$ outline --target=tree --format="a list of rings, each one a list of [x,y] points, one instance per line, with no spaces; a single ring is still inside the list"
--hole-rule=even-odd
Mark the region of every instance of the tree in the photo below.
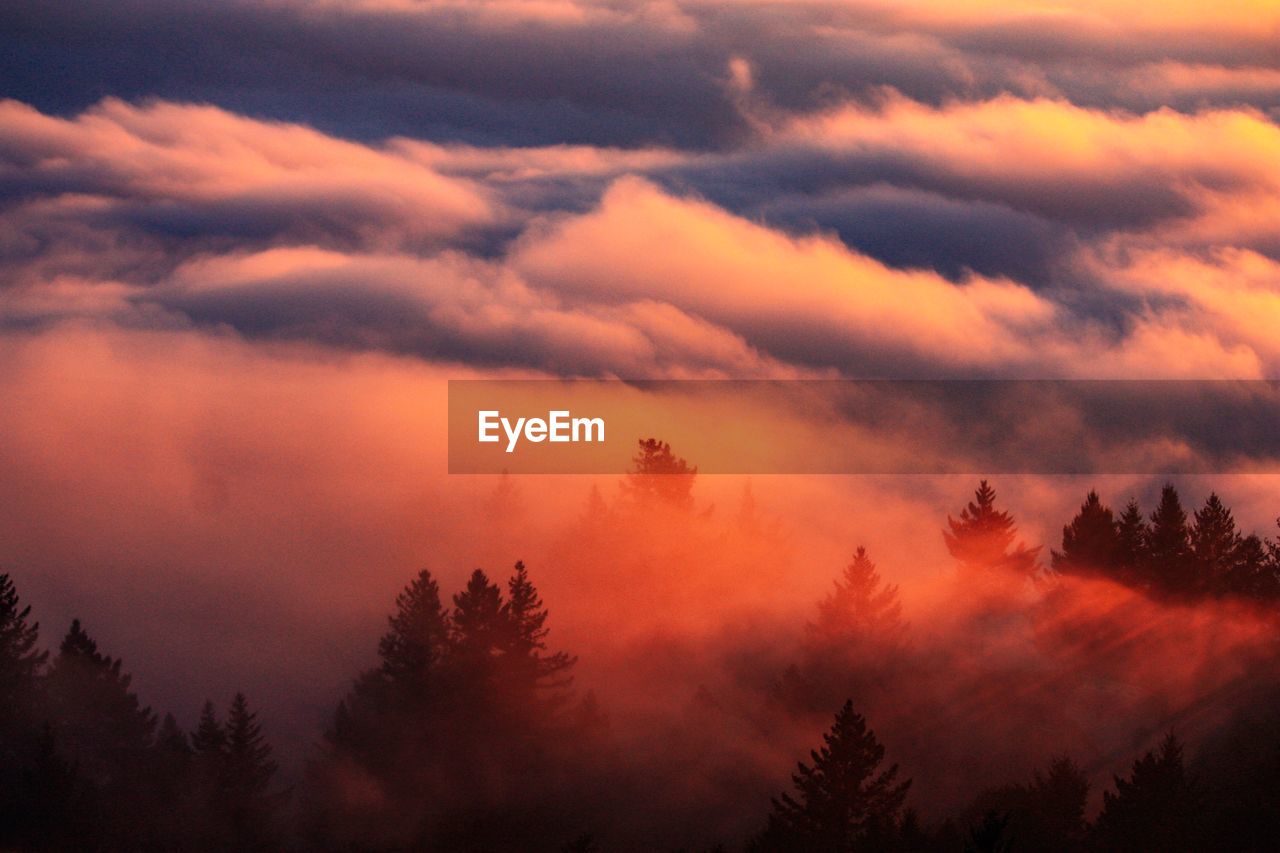
[[[1216,493],[1211,493],[1202,508],[1195,513],[1194,520],[1189,532],[1190,552],[1195,568],[1195,578],[1197,586],[1202,591],[1220,593],[1228,592],[1233,584],[1238,581],[1237,561],[1245,555],[1241,552],[1242,538],[1238,532],[1231,512],[1222,502]]]
[[[217,718],[215,707],[212,701],[206,701],[202,709],[197,728],[193,734],[191,740],[194,754],[202,760],[207,759],[220,765],[226,749],[226,732],[222,725]]]
[[[401,697],[421,700],[429,688],[431,677],[444,654],[448,638],[448,628],[440,598],[438,585],[425,568],[397,596],[395,602],[396,612],[388,618],[389,629],[379,641],[380,675],[387,685]]]
[[[1077,849],[1083,844],[1086,830],[1085,813],[1089,789],[1089,783],[1078,765],[1068,757],[1062,756],[1053,760],[1045,774],[1036,771],[1030,787],[1031,815],[1037,832],[1027,831],[1020,839],[1025,848],[1046,851],[1067,851]]]
[[[812,638],[825,643],[861,639],[887,643],[900,640],[905,628],[901,615],[902,609],[897,586],[883,584],[875,563],[871,561],[864,547],[858,546],[850,562],[825,598],[819,602],[817,619],[806,626]]]
[[[40,757],[41,737],[36,712],[38,680],[48,655],[36,647],[38,640],[38,623],[29,623],[30,607],[22,605],[15,587],[8,574],[0,572],[0,845],[22,840],[10,837],[5,827],[12,827],[27,809],[20,791],[23,769],[31,767]]]
[[[31,607],[22,605],[15,586],[8,573],[0,573],[0,738],[6,733],[5,723],[10,715],[26,704],[32,696],[36,682],[47,659],[47,653],[37,648],[39,625],[35,622],[28,623]]]
[[[1039,547],[1029,548],[1021,542],[1014,546],[1017,530],[1014,520],[1009,513],[995,509],[996,493],[986,480],[982,480],[975,494],[975,500],[962,510],[959,519],[947,518],[948,529],[943,531],[944,540],[950,553],[966,570],[1003,570],[1019,577],[1030,577],[1036,572]]]
[[[523,561],[518,561],[508,582],[508,595],[506,609],[509,635],[505,650],[511,675],[521,689],[531,693],[538,689],[559,691],[573,682],[569,671],[577,661],[565,652],[546,654],[549,629],[545,626],[549,614],[529,577]]]
[[[1240,539],[1235,552],[1235,556],[1223,580],[1225,590],[1230,593],[1260,600],[1274,599],[1277,592],[1277,577],[1272,560],[1269,556],[1267,544],[1254,533]]]
[[[101,654],[77,618],[62,642],[47,679],[56,741],[92,783],[103,784],[122,781],[136,781],[149,756],[157,720],[150,708],[143,707],[131,689],[131,676],[122,672],[122,661]]]
[[[641,504],[660,504],[684,510],[693,506],[692,489],[698,469],[689,465],[685,459],[676,456],[672,451],[670,444],[654,438],[638,440],[638,451],[633,458],[633,468],[626,476],[623,485],[625,490]]]
[[[1178,595],[1188,595],[1195,591],[1197,585],[1190,550],[1190,540],[1186,514],[1182,507],[1178,493],[1172,484],[1166,484],[1162,490],[1160,503],[1152,514],[1146,557],[1145,572],[1155,590]]]
[[[202,806],[208,808],[220,799],[225,784],[227,739],[226,729],[218,719],[213,702],[207,700],[202,708],[197,727],[191,737],[193,776],[192,782]]]
[[[1051,551],[1052,566],[1055,571],[1066,574],[1093,574],[1114,575],[1118,560],[1119,538],[1116,521],[1110,508],[1103,505],[1096,491],[1090,491],[1076,516],[1063,528],[1062,551]]]
[[[854,712],[851,700],[845,702],[829,732],[823,735],[824,744],[819,750],[811,752],[812,766],[800,763],[792,779],[797,795],[786,793],[772,800],[773,809],[768,826],[756,845],[763,850],[851,851],[866,843],[874,843],[896,833],[900,815],[911,781],[897,782],[898,765],[879,771],[885,752],[862,716]]]
[[[1149,579],[1143,574],[1148,561],[1150,530],[1136,499],[1130,499],[1117,522],[1116,563],[1119,576],[1125,582],[1143,587],[1149,586]]]
[[[1094,838],[1100,850],[1107,851],[1158,850],[1174,853],[1204,849],[1199,836],[1201,811],[1198,792],[1187,777],[1183,761],[1183,746],[1171,732],[1156,750],[1148,752],[1134,763],[1130,778],[1115,777],[1116,792],[1104,792],[1103,808],[1095,825]]]
[[[223,807],[238,849],[262,848],[271,840],[274,817],[281,799],[268,791],[278,767],[271,758],[272,749],[263,734],[256,713],[250,711],[246,697],[238,691],[230,704],[226,726],[225,768],[223,791]]]
[[[1038,851],[1042,853],[1074,853],[1084,848],[1086,828],[1084,818],[1089,786],[1079,767],[1070,758],[1053,759],[1046,773],[1037,771],[1029,784],[1008,785],[983,793],[969,809],[970,823],[976,829],[971,835],[970,848],[981,850],[1009,849]],[[999,819],[992,822],[991,815]]]
[[[45,680],[52,740],[63,759],[73,766],[85,793],[76,817],[83,828],[77,831],[91,836],[99,850],[157,845],[155,774],[154,732],[158,721],[151,709],[143,706],[131,688],[131,677],[122,671],[122,661],[103,654],[76,619],[62,642]]]
[[[483,667],[485,672],[491,671],[493,661],[502,651],[509,636],[507,629],[507,614],[499,587],[491,582],[482,570],[476,569],[470,577],[464,589],[453,597],[454,609],[450,621],[453,652],[468,665]]]

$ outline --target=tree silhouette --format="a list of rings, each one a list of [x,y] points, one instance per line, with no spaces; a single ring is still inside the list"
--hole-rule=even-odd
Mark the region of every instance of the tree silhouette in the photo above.
[[[547,653],[546,639],[550,631],[546,626],[548,613],[522,561],[518,561],[508,582],[506,616],[509,623],[509,637],[505,649],[510,675],[524,691],[532,693],[539,688],[556,691],[562,696],[560,689],[568,686],[573,679],[568,673],[577,659],[563,652]]]
[[[236,849],[256,849],[269,847],[273,836],[275,814],[282,798],[268,791],[278,766],[271,758],[272,748],[266,741],[255,713],[250,711],[244,693],[236,693],[229,708],[226,726],[224,782],[222,792],[222,806],[230,826]]]
[[[1134,763],[1130,778],[1115,777],[1116,792],[1104,792],[1104,805],[1095,825],[1094,834],[1097,847],[1105,851],[1157,850],[1175,853],[1204,849],[1200,835],[1201,816],[1199,795],[1187,777],[1183,762],[1183,747],[1171,732],[1156,750],[1148,752]]]
[[[398,696],[416,702],[422,701],[430,686],[433,673],[438,667],[445,652],[448,628],[440,598],[438,585],[425,568],[398,594],[395,602],[396,612],[389,617],[389,629],[379,641],[378,652],[380,663],[379,674],[384,683]]]
[[[685,459],[676,456],[672,451],[670,444],[654,438],[638,440],[638,451],[634,457],[632,470],[627,474],[623,484],[624,490],[642,505],[659,504],[681,509],[689,509],[693,506],[692,489],[698,469],[689,465]]]
[[[226,749],[226,731],[217,718],[215,707],[212,701],[206,701],[202,709],[197,728],[191,738],[194,753],[201,761],[207,761],[215,766],[220,766]]]
[[[905,629],[901,614],[902,608],[896,585],[884,584],[875,564],[869,557],[864,547],[858,546],[850,562],[825,598],[819,602],[817,618],[806,626],[811,636],[820,642],[826,643],[865,640],[893,643],[900,640]]]
[[[1021,543],[1014,547],[1017,529],[1013,518],[1009,513],[995,509],[996,493],[986,480],[982,480],[975,493],[975,499],[961,511],[959,520],[947,517],[948,529],[943,531],[944,540],[949,551],[964,569],[985,570],[1000,569],[1018,577],[1029,577],[1035,573],[1039,547],[1029,548]]]
[[[1191,558],[1190,539],[1186,515],[1175,487],[1167,483],[1162,489],[1160,503],[1152,514],[1144,572],[1155,590],[1179,596],[1186,596],[1196,591],[1198,586],[1194,564]]]
[[[1150,541],[1150,529],[1136,499],[1130,499],[1117,521],[1116,559],[1118,575],[1123,581],[1139,588],[1150,588],[1151,580],[1146,571]]]
[[[131,689],[131,676],[122,672],[122,661],[101,654],[77,618],[62,642],[47,679],[54,720],[56,741],[93,783],[108,783],[136,777],[147,761],[157,720],[150,708],[143,707]]]
[[[37,720],[38,680],[48,655],[37,648],[39,624],[29,621],[30,607],[22,604],[14,584],[7,573],[0,573],[0,845],[26,842],[26,830],[19,825],[28,821],[31,804],[23,794],[24,774],[35,770],[45,750],[52,750],[50,734],[47,745]]]
[[[1275,568],[1269,557],[1267,544],[1254,533],[1239,539],[1232,559],[1221,581],[1226,592],[1258,600],[1266,600],[1275,598],[1277,589]]]
[[[1052,569],[1063,574],[1093,574],[1114,575],[1117,567],[1120,545],[1117,524],[1111,509],[1103,505],[1096,491],[1090,491],[1076,516],[1063,528],[1062,551],[1051,551]]]
[[[763,850],[851,851],[896,835],[901,810],[911,781],[897,782],[898,765],[879,771],[885,752],[862,716],[855,713],[850,699],[840,710],[830,731],[823,736],[824,745],[811,753],[813,765],[800,762],[792,780],[797,794],[784,793],[774,800],[768,826],[755,846]]]
[[[36,681],[47,659],[47,653],[37,648],[39,623],[28,623],[31,607],[22,605],[15,586],[8,573],[0,573],[0,727],[10,722],[9,718],[32,694]]]
[[[465,665],[475,668],[475,673],[484,677],[492,677],[497,656],[501,654],[510,635],[507,629],[507,615],[500,588],[490,581],[482,570],[476,568],[469,578],[465,588],[453,597],[454,606],[450,620],[452,651]]]
[[[982,816],[970,829],[964,848],[965,853],[1012,853],[1015,846],[1010,834],[1009,824],[1011,819],[1010,815],[990,808]]]
[[[1029,784],[1006,785],[983,793],[969,809],[971,832],[970,847],[976,849],[1000,849],[1033,850],[1039,853],[1073,853],[1084,849],[1087,829],[1084,818],[1089,786],[1079,767],[1067,757],[1053,759],[1046,773],[1037,771]]]
[[[76,619],[62,642],[45,679],[52,738],[59,755],[73,766],[86,793],[77,819],[83,822],[83,831],[93,836],[97,845],[108,847],[137,845],[141,837],[150,845],[158,842],[151,834],[157,828],[152,816],[155,798],[154,732],[158,721],[150,708],[142,706],[131,687],[131,677],[123,672],[121,661],[102,654]]]

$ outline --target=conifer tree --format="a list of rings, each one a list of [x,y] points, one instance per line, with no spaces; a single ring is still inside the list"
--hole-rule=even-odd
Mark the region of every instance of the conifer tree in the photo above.
[[[853,711],[852,701],[847,701],[838,714],[830,731],[823,736],[824,746],[811,753],[813,765],[800,764],[792,778],[796,794],[785,793],[772,800],[773,809],[768,826],[756,845],[761,850],[851,851],[892,836],[897,832],[900,814],[911,781],[897,782],[898,765],[879,770],[884,758],[884,749],[861,716]]]
[[[1150,530],[1136,499],[1131,499],[1117,521],[1116,563],[1119,576],[1127,582],[1144,588],[1149,586],[1151,579],[1145,575],[1148,559]]]
[[[1251,534],[1240,539],[1235,552],[1235,556],[1223,579],[1223,585],[1226,592],[1258,600],[1266,600],[1276,597],[1276,578],[1268,555],[1267,546],[1259,536]]]
[[[1065,756],[1053,759],[1046,773],[1036,772],[1030,787],[1031,808],[1041,835],[1039,843],[1026,843],[1030,840],[1024,837],[1024,846],[1046,851],[1060,850],[1064,851],[1078,849],[1083,845],[1086,831],[1085,812],[1088,798],[1089,784],[1084,774],[1075,762]]]
[[[38,624],[29,621],[30,607],[22,604],[14,584],[7,573],[0,573],[0,846],[26,842],[24,825],[30,826],[27,814],[32,807],[24,793],[28,780],[24,776],[32,771],[41,758],[42,738],[36,712],[38,681],[48,654],[37,648]]]
[[[278,768],[271,758],[272,748],[266,741],[255,713],[250,711],[244,693],[236,693],[230,706],[226,724],[225,751],[224,802],[234,835],[241,847],[261,845],[270,837],[274,814],[280,799],[270,793],[269,788]]]
[[[454,648],[458,656],[470,663],[493,659],[502,649],[508,634],[506,627],[507,618],[500,588],[491,582],[482,570],[476,569],[469,578],[465,588],[453,597],[454,607],[451,619],[451,637]]]
[[[1119,542],[1117,524],[1111,509],[1103,505],[1096,491],[1090,491],[1076,516],[1063,528],[1062,551],[1051,551],[1052,569],[1063,574],[1093,574],[1114,575],[1118,560]]]
[[[448,628],[439,593],[438,585],[425,568],[396,596],[396,611],[389,619],[389,629],[379,641],[380,675],[400,697],[416,701],[422,700],[429,688],[432,673],[445,653]]]
[[[1242,538],[1238,532],[1231,512],[1221,501],[1216,493],[1211,493],[1202,508],[1195,512],[1193,525],[1190,530],[1190,551],[1195,567],[1197,587],[1204,591],[1222,593],[1229,591],[1232,584],[1238,580],[1237,561],[1241,556]]]
[[[697,473],[697,468],[688,464],[686,460],[675,455],[669,443],[652,438],[638,440],[638,452],[633,458],[633,467],[624,480],[624,490],[643,505],[650,504],[660,504],[683,510],[693,507],[692,489]]]
[[[869,557],[864,547],[858,546],[850,562],[825,598],[819,602],[817,619],[807,625],[811,637],[823,642],[835,642],[854,639],[867,639],[884,643],[893,643],[900,639],[905,629],[901,616],[902,609],[897,586],[884,584],[875,564]]]
[[[207,700],[202,708],[197,727],[191,738],[193,753],[201,759],[220,765],[226,751],[226,731],[218,719],[213,702]]]
[[[593,484],[589,492],[582,518],[582,526],[593,531],[607,521],[609,514],[609,510],[598,485]]]
[[[97,850],[157,845],[153,778],[155,771],[154,734],[157,722],[155,714],[141,703],[131,688],[131,677],[123,672],[121,661],[103,654],[76,619],[63,640],[44,680],[52,740],[61,758],[74,768],[85,797],[75,817],[80,826],[77,833],[91,837]]]
[[[984,479],[975,492],[975,499],[961,511],[959,519],[947,518],[948,529],[943,531],[944,540],[950,553],[966,570],[1003,570],[1020,577],[1031,577],[1035,572],[1039,547],[1029,548],[1021,542],[1014,546],[1017,530],[1014,520],[1009,513],[995,509],[996,492]]]
[[[250,711],[245,696],[238,692],[230,704],[225,724],[220,724],[212,702],[205,702],[196,731],[191,738],[195,775],[193,792],[200,816],[192,821],[203,833],[202,843],[211,847],[242,850],[271,849],[276,842],[276,816],[284,797],[269,790],[278,766],[271,759],[272,750],[262,733],[256,714]]]
[[[1166,484],[1162,490],[1160,503],[1152,514],[1147,553],[1147,573],[1155,590],[1178,595],[1191,594],[1197,586],[1190,550],[1190,541],[1186,514],[1182,507],[1178,493],[1172,484]]]
[[[121,780],[136,781],[149,756],[157,720],[150,708],[143,707],[131,689],[131,676],[122,672],[122,661],[101,654],[77,618],[62,642],[47,679],[56,741],[91,782],[104,783]]]
[[[529,578],[527,569],[522,561],[518,561],[508,582],[506,613],[509,624],[509,636],[505,650],[512,674],[523,683],[522,688],[531,691],[538,687],[555,689],[566,687],[573,679],[568,673],[577,660],[564,652],[547,654],[547,638],[549,630],[546,626],[548,613],[536,589]]]
[[[0,736],[7,717],[27,703],[33,693],[37,678],[41,673],[48,654],[37,648],[39,624],[34,622],[29,623],[30,606],[23,606],[9,574],[0,572]]]
[[[218,719],[213,702],[206,700],[201,712],[197,726],[190,739],[193,757],[194,781],[200,792],[200,798],[210,804],[220,796],[224,785],[227,743],[226,729]]]
[[[1104,792],[1103,809],[1097,820],[1093,835],[1098,849],[1109,851],[1157,850],[1178,853],[1204,849],[1199,835],[1202,816],[1199,794],[1187,776],[1183,761],[1183,746],[1171,732],[1156,750],[1148,752],[1134,763],[1129,779],[1115,777],[1116,792]]]

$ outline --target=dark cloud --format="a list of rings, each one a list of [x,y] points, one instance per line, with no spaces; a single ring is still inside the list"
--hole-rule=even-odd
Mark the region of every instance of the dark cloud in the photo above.
[[[124,3],[18,0],[0,10],[6,50],[0,56],[4,94],[61,114],[78,111],[106,96],[209,102],[252,115],[304,122],[345,136],[365,139],[401,135],[489,144],[663,144],[719,149],[749,138],[750,129],[729,83],[728,63],[737,57],[751,64],[757,97],[784,111],[807,111],[845,96],[871,100],[883,86],[931,104],[1010,93],[1028,96],[1058,92],[1081,104],[1136,109],[1151,105],[1142,87],[1124,85],[1138,68],[1165,60],[1228,69],[1277,67],[1269,34],[1177,25],[1129,30],[1124,39],[1089,17],[1007,19],[995,13],[931,14],[927,4],[895,16],[876,6],[815,3],[772,7],[753,4],[565,3],[542,16],[513,4],[436,5],[285,2],[172,3],[165,0],[129,0]],[[1179,100],[1200,106],[1239,103],[1241,89],[1189,86]],[[1280,88],[1245,90],[1260,108],[1275,108]]]

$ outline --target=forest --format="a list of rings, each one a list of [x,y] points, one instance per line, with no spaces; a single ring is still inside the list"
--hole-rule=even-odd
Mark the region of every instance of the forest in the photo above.
[[[274,850],[607,851],[616,849],[791,851],[1265,851],[1280,840],[1280,715],[1275,621],[1280,611],[1280,543],[1242,530],[1217,493],[1190,509],[1171,483],[1151,508],[1127,499],[1118,508],[1091,490],[1048,550],[1021,541],[1016,519],[985,479],[941,528],[950,565],[941,604],[928,620],[907,620],[898,587],[883,580],[874,555],[861,546],[774,654],[753,654],[747,645],[724,679],[684,697],[677,679],[657,702],[684,708],[673,722],[630,733],[577,671],[594,649],[560,649],[533,567],[516,560],[501,576],[476,568],[459,589],[443,589],[429,568],[411,576],[391,603],[383,636],[368,638],[371,663],[338,698],[299,779],[285,779],[250,697],[165,714],[142,703],[124,662],[101,649],[78,619],[58,638],[33,621],[18,566],[0,573],[0,850]],[[566,562],[609,561],[615,590],[645,607],[643,566],[689,558],[695,541],[731,561],[767,562],[786,540],[746,491],[737,515],[713,522],[693,501],[697,470],[659,440],[644,440],[612,504],[595,489],[563,544]],[[646,652],[658,672],[657,683],[676,665],[659,647]],[[770,757],[770,749],[789,754],[789,772]]]

